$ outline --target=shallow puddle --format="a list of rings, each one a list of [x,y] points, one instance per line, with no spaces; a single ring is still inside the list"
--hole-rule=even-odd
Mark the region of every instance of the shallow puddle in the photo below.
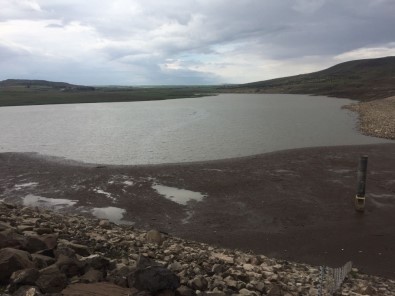
[[[187,205],[187,203],[194,200],[195,201],[202,201],[202,200],[205,196],[199,192],[195,192],[188,190],[171,187],[166,186],[158,184],[155,184],[151,187],[154,189],[160,194],[169,199],[173,201],[182,205]]]
[[[94,208],[91,210],[92,214],[98,218],[103,219],[107,219],[112,222],[118,224],[126,224],[131,225],[135,223],[129,221],[123,220],[122,221],[125,212],[126,214],[126,210],[121,208],[115,207],[106,207],[102,208]]]
[[[77,200],[61,199],[55,199],[38,196],[30,194],[29,194],[22,198],[22,202],[24,206],[35,206],[48,208],[55,209],[59,209],[75,205],[78,201]]]

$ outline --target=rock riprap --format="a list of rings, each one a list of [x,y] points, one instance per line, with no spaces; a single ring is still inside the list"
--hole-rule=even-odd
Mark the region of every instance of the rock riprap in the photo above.
[[[319,268],[303,264],[274,259],[261,255],[220,248],[201,243],[184,240],[154,230],[146,231],[135,229],[131,226],[114,224],[107,221],[75,215],[65,215],[47,210],[26,207],[0,202],[0,295],[177,295],[185,296],[194,295],[282,295],[286,296],[307,295],[318,295],[320,274]],[[336,295],[395,295],[395,281],[362,274],[354,269],[348,276]]]
[[[383,99],[377,100],[369,102],[362,102],[346,106],[344,107],[350,110],[357,112],[359,115],[360,124],[360,128],[361,132],[367,135],[394,140],[395,138],[395,97],[391,97]]]

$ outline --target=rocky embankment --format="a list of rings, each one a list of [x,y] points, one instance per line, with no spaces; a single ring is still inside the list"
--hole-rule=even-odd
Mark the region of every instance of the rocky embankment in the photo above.
[[[204,244],[180,239],[152,230],[147,232],[135,229],[131,226],[116,225],[106,220],[92,219],[76,215],[65,215],[47,210],[26,207],[0,202],[0,295],[137,295],[288,295],[318,295],[320,278],[319,268],[303,264],[299,264],[238,251],[218,248]],[[394,295],[395,281],[361,274],[353,268],[336,295]]]
[[[367,135],[383,138],[390,139],[395,139],[395,96],[387,98],[368,102],[363,102],[346,106],[347,109],[357,112],[359,115],[360,124],[360,128],[361,132]]]

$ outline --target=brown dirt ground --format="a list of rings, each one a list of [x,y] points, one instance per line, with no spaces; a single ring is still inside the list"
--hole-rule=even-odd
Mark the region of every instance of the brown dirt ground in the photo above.
[[[318,265],[339,266],[350,260],[363,272],[395,279],[395,144],[310,148],[283,151],[242,158],[207,162],[146,166],[105,166],[85,164],[33,154],[19,153],[0,153],[0,197],[10,201],[18,201],[28,193],[51,198],[65,198],[79,201],[75,206],[63,211],[79,211],[94,206],[113,206],[127,209],[125,219],[135,222],[136,228],[156,228],[177,236],[227,247],[254,251],[269,256]],[[366,209],[364,213],[359,213],[354,210],[353,202],[356,190],[356,172],[358,159],[361,154],[369,154]],[[165,185],[204,193],[206,197],[200,202],[190,202],[187,206],[180,205],[160,195],[151,187],[155,182]],[[93,190],[95,187],[112,194],[115,201]],[[19,187],[14,185],[37,182],[36,186]],[[124,180],[133,180],[133,185],[125,186]]]

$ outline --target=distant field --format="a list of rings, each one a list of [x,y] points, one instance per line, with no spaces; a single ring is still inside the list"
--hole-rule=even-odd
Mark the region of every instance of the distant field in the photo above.
[[[126,88],[116,87],[98,87],[92,91],[61,91],[60,89],[43,86],[32,86],[28,88],[25,86],[6,86],[0,88],[0,106],[42,105],[47,104],[61,104],[84,103],[107,102],[120,102],[139,101],[162,100],[182,98],[197,97],[215,94],[216,89],[210,86],[180,87],[166,87],[140,88],[124,87]]]

